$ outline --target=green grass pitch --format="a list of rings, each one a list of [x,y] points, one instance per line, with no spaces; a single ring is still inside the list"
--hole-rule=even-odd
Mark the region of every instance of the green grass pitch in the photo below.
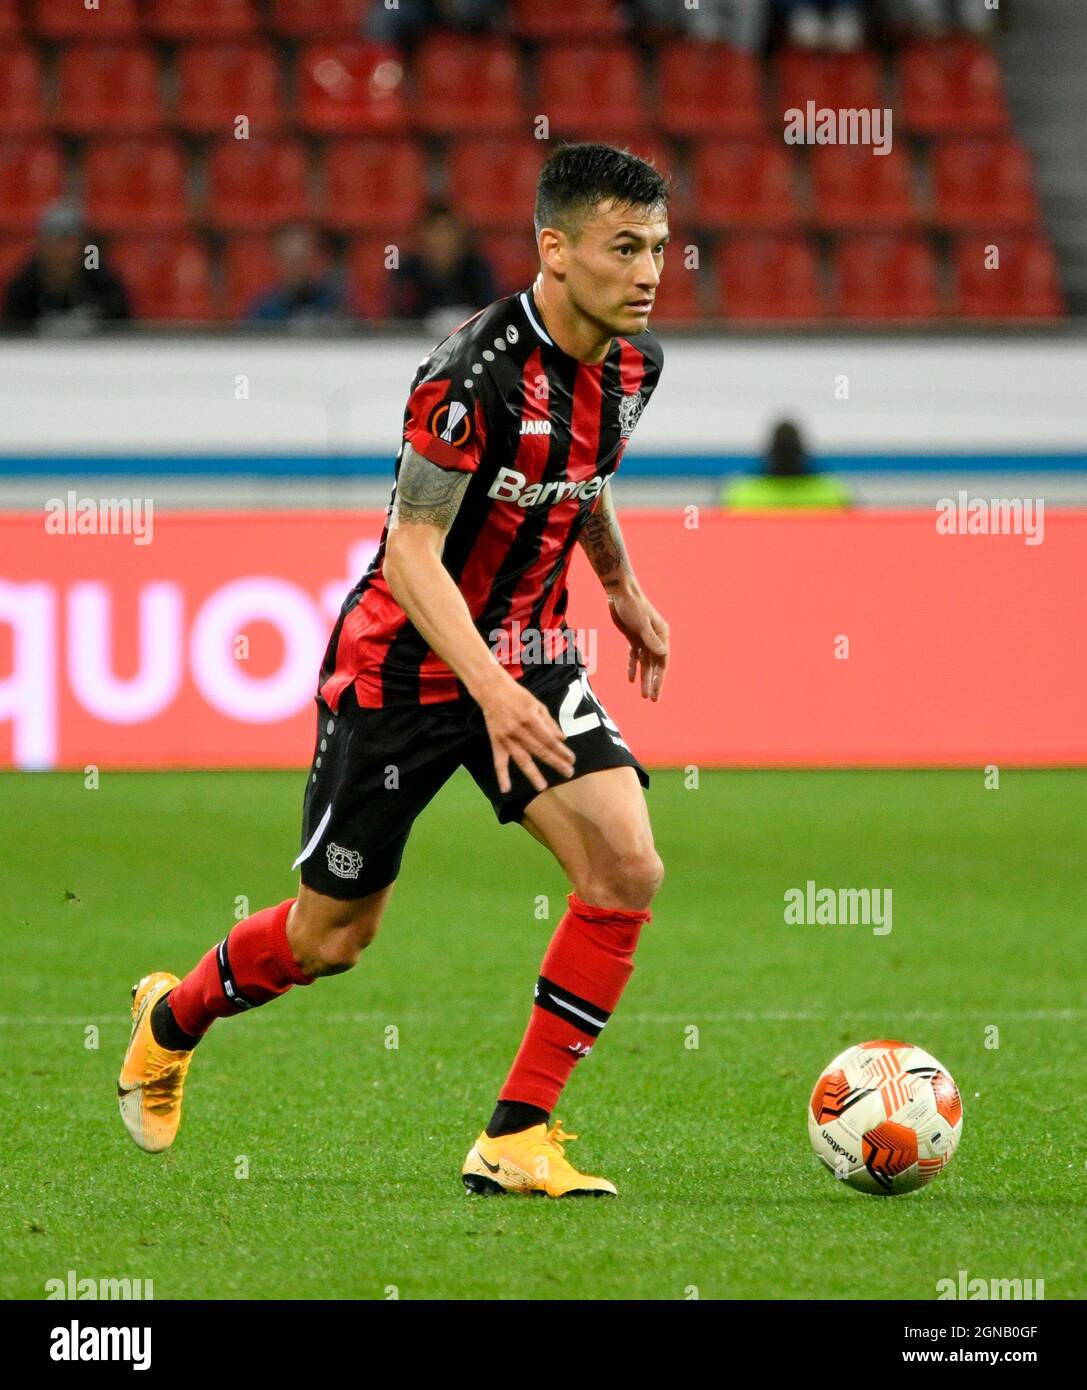
[[[4,962],[0,1000],[1,1296],[43,1298],[48,1278],[152,1278],[155,1298],[934,1298],[939,1277],[1044,1278],[1046,1299],[1084,1297],[1084,866],[1072,845],[1087,820],[1087,773],[1002,771],[999,789],[987,790],[981,772],[704,772],[696,790],[677,772],[657,772],[648,796],[667,875],[627,993],[598,1048],[579,1066],[555,1114],[581,1137],[567,1150],[574,1161],[617,1182],[619,1200],[469,1199],[458,1172],[519,1044],[541,955],[564,904],[565,880],[546,852],[518,827],[501,828],[465,773],[459,773],[418,821],[383,930],[356,970],[214,1027],[194,1058],[179,1141],[166,1156],[144,1155],[126,1138],[114,1099],[132,982],[152,967],[184,971],[231,926],[239,894],[255,909],[293,894],[303,773],[104,774],[96,791],[78,773],[0,776]],[[848,1191],[816,1163],[805,1132],[805,1104],[819,1070],[845,1045],[876,1036],[904,1037],[932,1051],[957,1078],[966,1110],[962,1143],[952,1167],[922,1192],[888,1201]],[[783,893],[811,878],[820,886],[891,888],[894,929],[784,924]],[[550,920],[536,920],[537,894],[549,896]]]

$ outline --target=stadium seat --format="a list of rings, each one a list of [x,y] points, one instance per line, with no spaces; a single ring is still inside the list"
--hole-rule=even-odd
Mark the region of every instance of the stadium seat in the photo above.
[[[978,40],[963,35],[946,39],[917,41],[906,48],[899,61],[899,99],[896,110],[900,111],[904,129],[926,135],[999,133],[1008,127],[1008,110],[998,63],[991,49]]]
[[[467,37],[440,31],[424,41],[416,55],[412,70],[418,96],[418,124],[424,129],[438,134],[458,133],[515,133],[524,121],[523,94],[526,84],[516,47],[499,38]]]
[[[936,260],[929,243],[920,237],[881,235],[846,237],[835,251],[834,263],[838,290],[838,312],[848,318],[872,320],[893,319],[933,319],[944,312],[939,286]]]
[[[423,151],[417,143],[407,138],[366,137],[361,139],[345,137],[326,141],[324,155],[324,185],[319,216],[324,225],[337,231],[391,231],[400,229],[418,219],[426,199],[426,175]]]
[[[34,253],[35,243],[33,239],[24,237],[0,237],[0,302],[6,292],[8,284],[15,274]]]
[[[1040,215],[1034,188],[1031,160],[1024,147],[1011,139],[957,139],[939,143],[933,153],[934,218],[939,225],[956,230],[975,228],[1027,230],[1037,224]]]
[[[230,319],[244,318],[258,295],[276,286],[281,274],[271,238],[265,235],[247,234],[230,238],[224,248],[222,260],[225,314]]]
[[[798,213],[792,178],[793,160],[782,143],[767,139],[704,142],[696,151],[694,167],[694,215],[698,224],[713,228],[739,227],[762,228],[785,227],[796,223]]]
[[[180,0],[152,0],[149,6],[148,25],[149,31],[162,40],[205,40],[243,38],[253,35],[259,27],[257,8],[251,0]]]
[[[983,235],[960,238],[952,253],[955,278],[954,306],[957,313],[966,318],[1050,318],[1062,316],[1064,308],[1056,260],[1050,247],[1038,237],[1001,235],[997,237]],[[991,266],[994,246],[999,254],[999,267]]]
[[[760,66],[754,55],[722,43],[676,39],[667,44],[659,56],[657,86],[661,128],[671,134],[686,137],[755,135],[764,127]]]
[[[876,155],[869,146],[816,146],[811,153],[811,165],[815,218],[819,227],[849,229],[906,227],[919,221],[913,195],[912,172],[909,156],[900,148],[892,148],[887,155]]]
[[[287,38],[304,39],[338,37],[357,37],[361,30],[363,16],[368,7],[368,0],[273,0],[270,25],[273,32]]]
[[[229,231],[268,230],[289,222],[308,220],[310,213],[307,182],[307,159],[304,147],[297,140],[282,138],[258,139],[248,141],[224,140],[214,145],[207,166],[208,186],[207,217],[214,227]]]
[[[232,134],[236,118],[242,113],[249,119],[251,135],[269,132],[280,127],[284,112],[277,55],[272,48],[253,44],[200,44],[187,45],[181,49],[177,62],[178,89],[177,122],[187,132]]]
[[[507,295],[525,288],[533,282],[539,269],[539,255],[531,229],[518,233],[492,233],[481,238],[479,244],[480,250],[490,264],[494,274],[498,295]]]
[[[83,173],[84,198],[88,225],[96,231],[158,233],[175,231],[185,226],[188,220],[184,156],[179,145],[168,137],[114,140],[104,137],[90,143],[86,152]]]
[[[650,123],[650,100],[640,59],[634,49],[621,42],[605,46],[600,44],[551,44],[540,52],[537,69],[537,109],[549,117],[551,138],[558,134],[588,139],[630,140],[645,130]]]
[[[718,253],[717,264],[724,314],[730,320],[758,322],[798,321],[819,319],[824,315],[816,256],[810,241],[798,235],[742,236],[730,238]]]
[[[88,9],[82,0],[35,0],[32,10],[35,31],[40,37],[51,40],[71,40],[108,41],[139,38],[140,27],[137,0],[101,0],[96,8]]]
[[[62,50],[58,66],[58,126],[67,133],[81,135],[103,133],[150,131],[160,126],[162,118],[158,63],[154,49],[139,46],[81,43]]]
[[[593,39],[604,38],[621,33],[625,27],[620,3],[616,0],[577,0],[576,4],[542,4],[537,0],[513,0],[512,9],[513,30],[519,37],[540,41],[579,38]]]
[[[23,24],[18,0],[0,0],[0,42],[7,43],[18,40],[23,35]]]
[[[27,138],[0,142],[0,189],[4,190],[0,202],[0,233],[33,232],[45,208],[63,194],[63,162],[59,147],[49,138]]]
[[[39,134],[46,126],[46,115],[42,97],[42,76],[37,53],[26,45],[13,45],[0,50],[0,136]]]
[[[876,54],[867,50],[839,54],[788,47],[779,54],[776,65],[775,106],[774,110],[776,127],[787,109],[794,108],[805,110],[807,101],[814,101],[817,107],[869,109],[886,107],[880,63]]]
[[[348,306],[352,314],[365,320],[383,320],[391,317],[391,300],[392,278],[385,265],[385,241],[382,237],[364,236],[353,241],[348,250],[346,260]]]
[[[690,323],[703,316],[702,300],[705,296],[716,301],[717,290],[707,238],[700,236],[690,229],[672,225],[670,229],[671,238],[666,252],[661,280],[657,288],[651,326],[662,323]],[[697,247],[697,264],[687,265],[687,247]],[[713,312],[718,308],[714,302]]]
[[[133,316],[144,321],[206,322],[217,317],[208,255],[200,241],[191,237],[166,238],[120,238],[110,246],[107,261],[121,279],[129,295]]]
[[[403,129],[408,123],[404,94],[404,68],[398,51],[385,46],[359,41],[346,41],[339,43],[310,45],[299,58],[300,120],[306,129],[317,133],[374,134]]]
[[[541,164],[550,147],[531,139],[465,138],[450,143],[448,163],[449,192],[452,203],[468,221],[480,229],[521,231],[532,224],[536,183]]]

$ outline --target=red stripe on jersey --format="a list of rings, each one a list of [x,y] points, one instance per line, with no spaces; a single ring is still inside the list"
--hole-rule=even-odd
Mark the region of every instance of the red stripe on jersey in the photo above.
[[[332,710],[337,712],[341,693],[354,679],[358,704],[364,708],[381,708],[383,704],[381,666],[389,643],[408,620],[403,610],[392,596],[383,575],[379,573],[372,578],[359,601],[344,618],[337,644],[335,670],[321,688],[320,693]]]
[[[486,523],[461,572],[458,585],[474,621],[482,616],[494,579],[530,510],[494,503],[486,514]],[[523,406],[520,421],[550,420],[549,393],[540,387],[548,384],[538,347],[525,361],[521,378]],[[420,666],[420,703],[436,702],[457,695],[457,682],[441,659],[431,650]],[[521,434],[513,466],[525,475],[528,483],[539,481],[547,464],[551,436],[539,434]]]
[[[572,394],[570,429],[571,439],[564,478],[567,483],[584,481],[595,476],[597,471],[602,399],[602,365],[579,364]],[[581,505],[577,498],[567,498],[549,507],[538,557],[520,579],[509,610],[508,621],[525,622],[531,615],[544,580],[559,556]],[[555,581],[560,593],[563,574]],[[546,626],[541,617],[540,627]]]
[[[425,458],[443,468],[474,472],[483,453],[486,432],[482,403],[477,396],[470,414],[462,402],[447,400],[451,379],[445,379],[423,382],[411,395],[405,413],[404,438]]]

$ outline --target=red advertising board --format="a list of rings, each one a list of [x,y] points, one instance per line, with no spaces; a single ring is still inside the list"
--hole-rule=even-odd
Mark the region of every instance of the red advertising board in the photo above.
[[[671,625],[673,658],[660,704],[643,701],[625,681],[624,642],[610,624],[600,588],[580,553],[574,561],[568,622],[581,631],[595,690],[641,760],[654,765],[1066,765],[1087,763],[1087,629],[1087,511],[1049,512],[1042,536],[942,534],[931,511],[734,517],[708,510],[628,512],[622,525],[644,589]],[[159,512],[150,535],[51,534],[39,513],[0,513],[0,765],[25,767],[301,766],[310,760],[317,668],[342,598],[368,562],[380,532],[381,512]]]

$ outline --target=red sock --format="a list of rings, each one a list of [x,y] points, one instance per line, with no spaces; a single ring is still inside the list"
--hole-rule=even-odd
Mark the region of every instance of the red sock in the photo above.
[[[301,971],[291,951],[286,933],[287,917],[294,898],[258,912],[234,926],[225,940],[210,950],[168,995],[169,1006],[181,1030],[193,1037],[201,1037],[216,1018],[234,1014],[265,1003],[295,986],[312,983]]]
[[[615,1009],[634,967],[633,958],[642,924],[651,920],[651,912],[590,906],[571,892],[568,896],[569,910],[559,923],[543,960],[529,1024],[499,1099],[530,1104],[550,1113],[580,1056],[588,1055],[596,1038]]]

